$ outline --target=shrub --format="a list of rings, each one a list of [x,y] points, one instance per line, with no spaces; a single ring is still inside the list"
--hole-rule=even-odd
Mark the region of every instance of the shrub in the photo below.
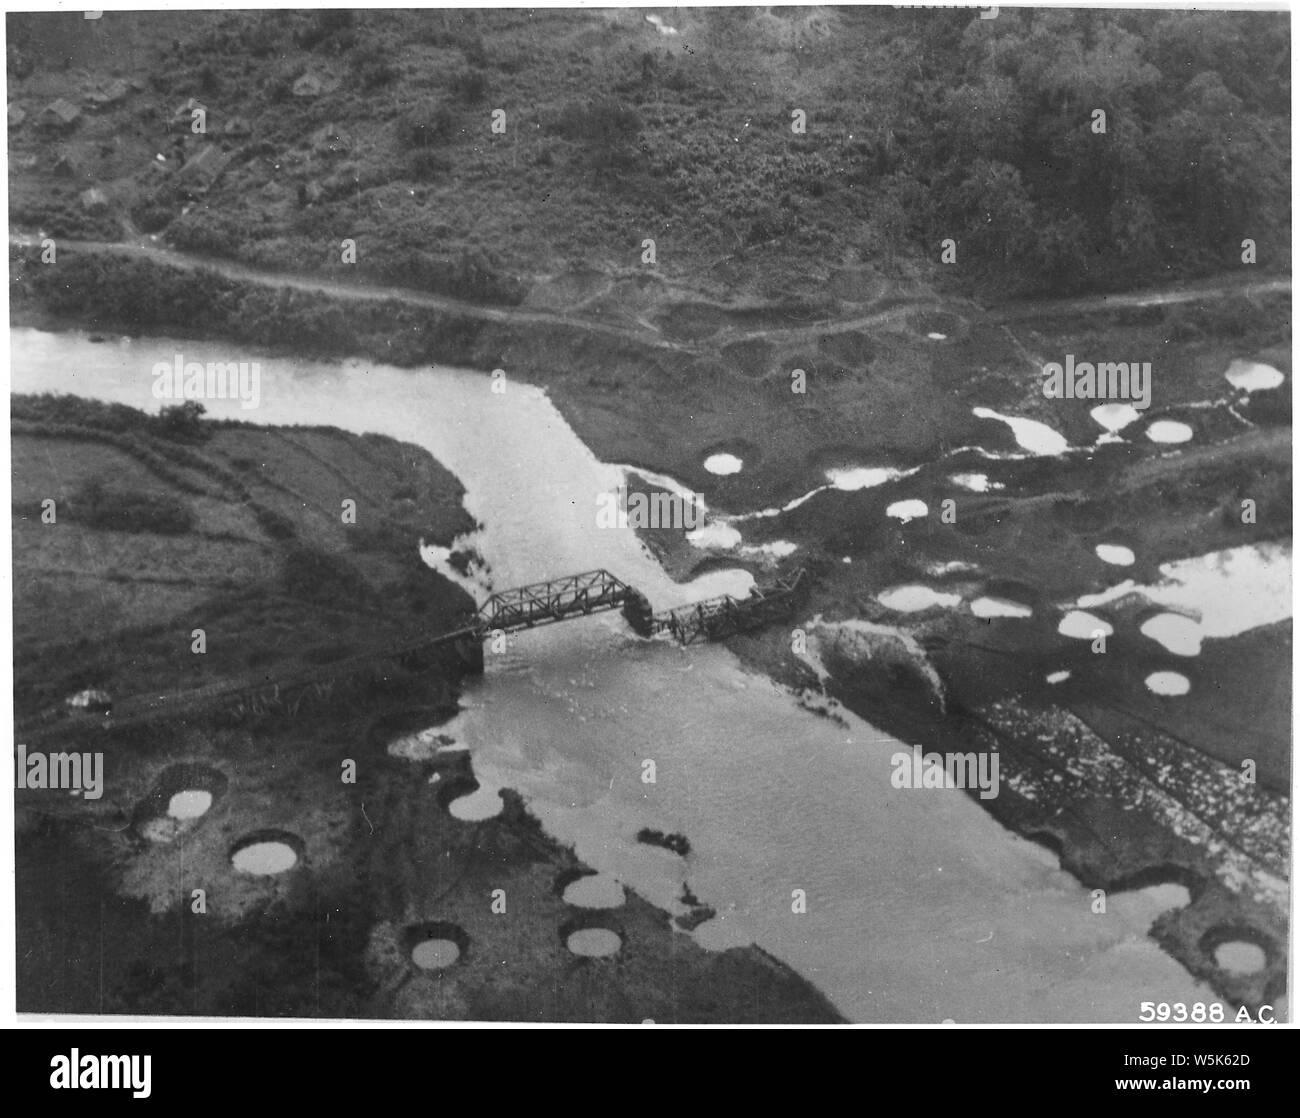
[[[194,400],[187,400],[179,404],[161,407],[156,429],[158,433],[165,438],[188,442],[204,441],[211,433],[205,426],[202,420],[207,411],[202,404]]]

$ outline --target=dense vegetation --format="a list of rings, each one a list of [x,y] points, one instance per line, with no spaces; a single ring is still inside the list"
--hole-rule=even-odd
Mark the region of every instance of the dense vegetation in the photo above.
[[[836,265],[865,263],[886,276],[923,271],[974,292],[1105,289],[1240,267],[1243,238],[1255,240],[1261,269],[1289,268],[1289,32],[1285,13],[1010,9],[984,21],[975,9],[913,10],[874,6],[831,9],[676,9],[680,35],[660,36],[636,11],[238,12],[197,17],[189,36],[157,51],[149,92],[127,110],[149,142],[177,101],[202,96],[215,124],[240,116],[252,124],[249,138],[220,141],[236,158],[210,191],[196,196],[169,178],[140,174],[132,214],[180,246],[278,268],[337,271],[343,237],[359,245],[352,277],[445,291],[484,301],[519,302],[532,275],[594,264],[636,266],[644,236],[657,237],[662,270],[697,278],[725,259],[729,281],[782,294],[804,292]],[[31,54],[47,15],[10,16],[11,81]],[[319,96],[294,96],[294,83],[304,75],[324,80]],[[956,266],[940,266],[940,243],[957,242]],[[54,229],[68,216],[55,208],[41,217]],[[795,110],[807,114],[806,134],[791,130]],[[505,112],[506,131],[491,131],[495,111]],[[23,193],[24,214],[42,203]]]
[[[923,33],[899,35],[897,59],[903,69],[915,67],[915,79],[904,83],[899,111],[908,133],[884,185],[928,242],[952,235],[995,278],[1006,282],[1018,271],[1029,281],[1064,289],[1126,285],[1172,273],[1212,272],[1240,263],[1243,239],[1254,239],[1263,262],[1279,268],[1289,259],[1289,53],[1285,23],[1258,13],[1215,13],[1077,10],[1024,11],[1004,9],[996,21],[966,23],[957,13],[928,21]]]

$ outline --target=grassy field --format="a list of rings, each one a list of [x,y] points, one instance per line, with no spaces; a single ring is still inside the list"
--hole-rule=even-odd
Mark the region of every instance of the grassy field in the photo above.
[[[69,399],[21,397],[14,400],[13,490],[16,704],[21,716],[48,708],[84,688],[100,688],[118,696],[206,684],[266,666],[280,673],[335,658],[416,628],[446,626],[471,602],[464,593],[420,562],[418,539],[445,544],[474,525],[461,507],[461,484],[420,450],[378,437],[356,437],[333,430],[260,428],[200,422],[181,440],[156,416]],[[343,523],[342,501],[357,502],[356,524]],[[193,653],[193,630],[204,629],[206,652]]]

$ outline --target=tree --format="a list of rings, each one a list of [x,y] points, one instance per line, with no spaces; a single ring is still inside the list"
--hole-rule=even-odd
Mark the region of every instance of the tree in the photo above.
[[[1032,247],[1031,232],[1035,223],[1033,206],[1022,183],[1019,171],[1008,164],[980,158],[971,163],[968,174],[953,194],[953,205],[959,216],[962,231],[958,238],[965,245],[968,260],[973,253],[976,260],[999,261],[1002,274],[1027,266]]]
[[[169,438],[195,442],[206,434],[203,423],[206,410],[203,404],[195,400],[186,400],[176,405],[164,406],[160,409],[159,422],[160,433]]]

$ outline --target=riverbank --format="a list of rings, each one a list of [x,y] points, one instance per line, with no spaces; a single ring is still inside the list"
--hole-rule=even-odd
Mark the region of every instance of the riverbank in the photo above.
[[[569,851],[547,838],[516,795],[503,789],[499,815],[479,820],[458,818],[452,805],[478,788],[467,755],[402,748],[403,739],[447,719],[449,707],[417,704],[458,690],[435,677],[394,712],[373,703],[226,731],[198,725],[116,736],[108,743],[109,791],[93,817],[70,809],[53,818],[31,805],[40,792],[19,799],[17,849],[18,1008],[22,1012],[109,1014],[586,1022],[834,1022],[841,1018],[813,987],[757,948],[707,953],[671,925],[669,917],[630,891],[611,909],[584,909],[564,900],[566,885],[590,872]],[[285,873],[255,877],[232,866],[232,853],[256,838],[292,846],[297,860]],[[167,819],[158,793],[180,785],[214,789],[214,803],[199,819]],[[618,937],[617,952],[607,957],[578,956],[567,944],[575,929],[605,928]],[[455,942],[456,956],[434,970],[421,965],[420,942]],[[355,783],[340,781],[343,763],[355,764]]]
[[[1222,370],[1244,350],[1236,325],[1218,334],[1206,310],[1175,307],[1042,323],[1018,337],[962,314],[942,319],[895,310],[878,326],[888,363],[846,369],[842,379],[814,379],[812,410],[786,403],[787,381],[730,392],[740,381],[722,366],[692,381],[653,347],[589,335],[577,321],[558,339],[552,329],[479,323],[504,349],[476,335],[470,350],[535,374],[597,457],[645,466],[695,485],[716,511],[734,514],[747,545],[788,539],[798,548],[786,562],[808,564],[819,576],[811,614],[904,627],[922,656],[907,653],[885,674],[850,657],[833,664],[828,691],[874,724],[934,748],[966,747],[976,726],[1007,750],[1003,777],[1011,787],[1044,769],[1051,784],[1074,764],[1075,717],[1096,726],[1118,709],[1128,723],[1106,723],[1106,743],[1135,727],[1166,735],[1177,755],[1260,759],[1260,794],[1244,805],[1245,879],[1218,840],[1180,838],[1166,808],[1113,815],[1114,796],[1137,805],[1151,794],[1141,770],[1118,790],[1088,778],[1069,796],[1035,804],[1011,796],[981,805],[1014,829],[1050,843],[1080,880],[1114,890],[1137,881],[1193,881],[1197,901],[1163,938],[1188,968],[1247,1005],[1275,995],[1284,972],[1285,915],[1276,888],[1249,883],[1256,871],[1273,876],[1275,835],[1251,827],[1286,813],[1276,775],[1288,754],[1286,686],[1277,684],[1289,653],[1289,625],[1250,638],[1250,659],[1207,655],[1199,660],[1192,716],[1123,682],[1162,664],[1135,631],[1102,659],[1054,631],[1060,605],[1132,575],[1138,583],[1158,580],[1160,563],[1289,535],[1289,408],[1283,391],[1205,407],[1223,391]],[[1160,352],[1164,355],[1158,403],[1143,425],[1161,417],[1190,422],[1194,444],[1172,456],[1141,437],[1083,454],[1021,459],[1013,433],[972,414],[980,404],[1036,415],[1082,446],[1098,432],[1084,402],[1044,400],[1027,347],[1043,352]],[[964,611],[901,616],[879,606],[878,593],[918,579],[970,601],[981,595],[1012,598],[1032,608],[1034,621],[977,618]],[[1267,966],[1250,976],[1233,976],[1213,962],[1216,940],[1231,928],[1266,945]],[[783,515],[744,520],[745,514],[796,499],[817,487],[830,467],[886,469],[883,483],[858,490],[833,485]],[[772,633],[764,644],[742,639],[734,645],[766,669],[790,664],[788,634]],[[729,552],[693,549],[680,538],[663,551],[692,557],[681,571],[734,563]],[[1094,547],[1114,539],[1138,556],[1133,568],[1115,573]],[[899,499],[924,500],[930,515],[910,524],[895,523],[886,510]],[[742,459],[741,472],[721,478],[702,468],[705,457],[720,451]],[[1029,702],[1031,709],[990,730],[992,708],[1005,697]],[[944,719],[929,714],[932,672],[954,696]],[[1066,748],[1046,766],[1026,742],[1043,732]],[[1286,325],[1265,302],[1251,312],[1264,339]],[[1223,767],[1190,775],[1173,799],[1223,779]],[[1230,727],[1257,723],[1258,709],[1277,711],[1272,723],[1247,740]],[[1289,355],[1279,346],[1246,350],[1289,372]],[[1249,522],[1229,514],[1248,496],[1264,513]],[[778,334],[788,351],[810,345],[806,330]],[[967,474],[985,477],[992,485],[982,493],[951,481]],[[1045,676],[1072,670],[1075,687],[1058,690]],[[97,286],[83,276],[81,306],[95,308]],[[872,393],[873,384],[898,395],[891,414]],[[945,498],[957,502],[953,524],[935,518]],[[1087,683],[1093,665],[1114,663],[1120,670]],[[943,457],[948,447],[973,444],[993,457],[967,451]],[[920,452],[899,436],[925,430]],[[1115,840],[1098,845],[1096,828],[1112,827]],[[809,668],[801,664],[790,681],[806,687]],[[780,420],[803,415],[793,437]],[[1060,722],[1046,729],[1035,721],[1043,712]],[[701,441],[699,423],[712,424],[711,438]],[[844,335],[831,324],[822,339]]]
[[[24,1012],[574,1021],[837,1021],[841,1017],[812,986],[758,948],[707,953],[672,926],[670,916],[630,892],[609,910],[566,903],[563,886],[591,872],[566,848],[547,838],[516,794],[502,789],[499,814],[462,819],[456,805],[479,789],[468,754],[430,744],[429,730],[454,715],[466,668],[453,653],[355,687],[346,680],[274,717],[225,709],[113,730],[80,727],[78,746],[104,755],[102,796],[93,800],[37,787],[20,790],[17,801],[18,1008]],[[312,427],[264,427],[143,413],[79,398],[13,398],[16,710],[32,718],[80,694],[101,705],[160,685],[185,687],[319,670],[401,634],[451,627],[473,600],[418,559],[419,542],[448,546],[472,527],[459,482],[425,452],[395,440]],[[236,864],[238,852],[261,843],[292,852],[285,873],[251,873]],[[573,932],[600,928],[619,937],[614,955],[584,958],[569,948]],[[415,962],[422,939],[456,942],[456,960],[432,971]],[[41,748],[68,748],[55,733]]]
[[[809,491],[828,467],[858,465],[867,453],[892,466],[911,467],[967,445],[1010,454],[1020,449],[1011,433],[974,414],[973,407],[1022,408],[1081,445],[1099,433],[1085,400],[1044,398],[1040,371],[1049,354],[1069,351],[1161,354],[1152,420],[1223,394],[1222,369],[1248,337],[1253,351],[1279,350],[1274,359],[1286,364],[1288,289],[1251,273],[1224,276],[1220,282],[1147,293],[1151,306],[1105,297],[1044,304],[1040,314],[1023,304],[986,311],[967,300],[945,300],[917,281],[841,294],[810,324],[792,302],[715,301],[665,280],[642,286],[618,271],[588,277],[586,285],[608,289],[594,306],[557,276],[538,283],[537,308],[496,308],[412,291],[350,283],[346,267],[334,279],[289,275],[141,245],[64,242],[55,265],[42,264],[37,243],[10,244],[13,323],[40,327],[72,322],[92,330],[223,339],[290,356],[367,356],[406,368],[451,362],[545,387],[597,456],[667,474],[733,512],[779,505]],[[1290,424],[1289,397],[1273,391],[1254,401],[1272,426]],[[745,468],[720,478],[703,465],[718,451],[737,455]]]
[[[420,538],[446,545],[475,525],[463,509],[461,484],[431,458],[386,439],[317,428],[283,430],[208,421],[182,409],[156,414],[69,397],[15,396],[11,406],[15,575],[16,709],[20,722],[60,706],[68,696],[90,689],[116,696],[217,685],[273,665],[278,675],[312,670],[346,658],[354,649],[449,625],[474,603],[460,588],[421,564],[415,545]],[[143,378],[140,401],[150,398],[153,378]]]
[[[485,800],[513,786],[547,829],[711,943],[762,941],[861,1019],[1133,1019],[1130,991],[1190,1001],[1205,990],[1144,937],[1152,922],[1169,951],[1226,998],[1254,1006],[1285,986],[1291,803],[1291,379],[1288,28],[1279,12],[919,11],[872,5],[835,8],[405,12],[15,13],[7,20],[13,321],[103,338],[25,337],[36,380],[154,410],[152,361],[261,359],[277,394],[256,417],[274,436],[224,429],[199,442],[186,411],[91,440],[76,422],[25,430],[24,470],[46,457],[70,478],[29,488],[13,511],[25,569],[18,638],[44,651],[17,667],[20,717],[109,694],[292,669],[325,693],[358,643],[452,614],[470,594],[602,565],[669,606],[805,567],[813,582],[810,606],[787,627],[689,651],[628,639],[613,617],[487,651],[483,708],[467,682],[462,713]],[[428,913],[393,912],[361,953],[378,988],[405,976],[382,959],[431,955],[475,964],[500,930]],[[710,511],[703,529],[592,530],[593,510],[627,468],[670,495],[697,495]],[[888,751],[913,744],[1001,762],[993,796],[893,785]],[[333,817],[306,814],[291,828],[242,814],[221,856],[327,859]],[[419,489],[447,497],[437,509],[401,489],[402,452],[327,432],[338,425],[419,445],[466,485],[412,465]],[[1047,366],[1110,370],[1110,384],[1047,396]],[[694,853],[653,862],[628,831],[686,836]],[[140,803],[160,804],[195,765],[140,784]],[[241,754],[241,766],[291,805],[296,793]],[[191,794],[229,809],[226,770]],[[453,765],[416,772],[447,789],[471,779]],[[830,719],[810,719],[768,680],[779,678]],[[416,684],[379,662],[365,683]],[[719,905],[712,921],[683,899],[696,890]],[[366,842],[385,826],[363,811]],[[353,494],[352,474],[384,482]],[[592,926],[582,943],[622,934]]]

